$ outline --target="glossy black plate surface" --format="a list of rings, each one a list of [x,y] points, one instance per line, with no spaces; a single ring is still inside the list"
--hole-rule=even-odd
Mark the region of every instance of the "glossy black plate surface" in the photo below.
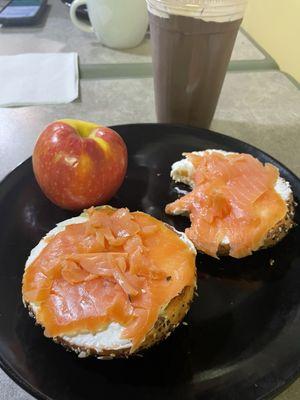
[[[30,158],[12,172],[0,185],[0,208],[1,212],[0,249],[0,362],[3,369],[20,385],[39,399],[71,400],[84,399],[157,399],[246,400],[270,398],[300,374],[300,284],[299,227],[297,227],[275,248],[259,252],[243,260],[224,259],[219,261],[203,255],[197,256],[199,274],[198,295],[186,319],[188,325],[181,325],[167,341],[144,353],[143,357],[130,360],[101,361],[94,359],[80,359],[44,337],[40,328],[36,327],[21,303],[21,282],[24,264],[32,247],[58,222],[72,216],[70,212],[63,211],[49,202],[40,191],[33,176]],[[300,186],[298,178],[283,166],[264,153],[246,144],[223,135],[193,128],[152,124],[115,126],[125,140],[129,151],[129,165],[127,177],[117,197],[110,201],[112,205],[145,211],[183,230],[188,221],[181,217],[170,217],[164,214],[164,205],[178,196],[174,185],[170,182],[169,173],[171,164],[180,158],[183,151],[211,148],[250,153],[265,162],[271,162],[279,167],[282,176],[290,181],[296,197],[300,199]],[[299,222],[299,208],[295,219]]]

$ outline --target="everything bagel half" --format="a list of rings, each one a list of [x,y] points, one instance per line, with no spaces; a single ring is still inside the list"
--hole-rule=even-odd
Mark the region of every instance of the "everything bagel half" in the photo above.
[[[26,263],[22,287],[23,301],[30,313],[43,328],[46,336],[74,351],[81,357],[92,355],[102,358],[126,357],[149,347],[167,337],[182,320],[189,308],[196,285],[195,248],[185,235],[177,232],[162,222],[142,212],[130,212],[126,209],[114,209],[108,206],[88,209],[82,215],[62,222],[45,236],[32,251]]]

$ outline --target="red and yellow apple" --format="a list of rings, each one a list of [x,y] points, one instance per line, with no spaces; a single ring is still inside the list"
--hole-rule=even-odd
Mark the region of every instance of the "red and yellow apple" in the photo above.
[[[65,209],[76,210],[107,202],[117,191],[123,182],[127,168],[127,148],[122,138],[114,130],[97,124],[79,120],[65,119],[56,121],[47,126],[37,139],[33,154],[33,170],[38,183],[45,195],[55,204]]]

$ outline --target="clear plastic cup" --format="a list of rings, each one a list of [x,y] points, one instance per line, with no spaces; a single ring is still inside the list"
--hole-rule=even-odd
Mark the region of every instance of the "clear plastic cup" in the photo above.
[[[158,122],[171,123],[181,123],[208,128],[212,120],[221,90],[236,37],[243,17],[247,1],[243,0],[147,0],[151,33],[156,111]]]

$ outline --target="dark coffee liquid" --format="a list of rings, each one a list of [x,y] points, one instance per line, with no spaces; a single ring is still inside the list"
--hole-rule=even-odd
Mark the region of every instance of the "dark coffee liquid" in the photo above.
[[[196,18],[172,15],[168,18],[162,18],[149,13],[151,34],[156,108],[158,122],[175,123],[183,123],[201,127],[208,128],[213,117],[220,93],[238,30],[242,20],[221,23],[204,21]]]

